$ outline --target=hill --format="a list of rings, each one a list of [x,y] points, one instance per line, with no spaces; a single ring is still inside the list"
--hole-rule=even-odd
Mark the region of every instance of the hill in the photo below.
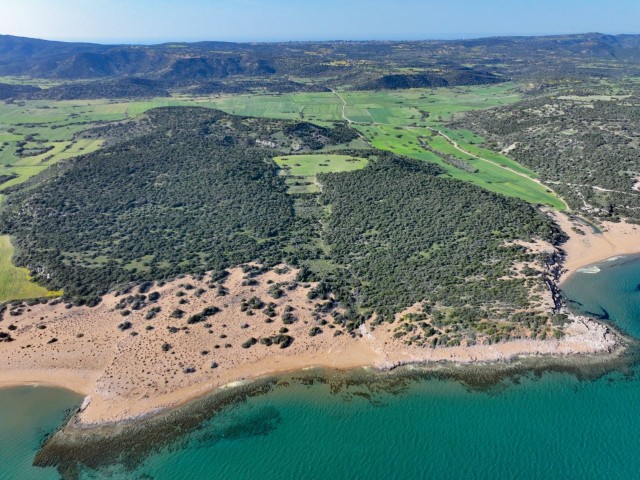
[[[421,314],[411,318],[400,336],[419,328],[411,322],[423,321],[442,332],[437,345],[454,344],[471,338],[484,321],[504,323],[517,310],[508,325],[523,323],[534,336],[545,331],[553,317],[541,295],[544,290],[544,258],[511,243],[539,239],[558,244],[564,238],[556,226],[530,204],[451,179],[438,166],[373,149],[358,149],[356,170],[336,165],[335,173],[316,173],[322,191],[289,192],[287,179],[273,158],[296,148],[302,161],[309,161],[310,153],[328,150],[338,153],[356,134],[342,125],[326,128],[302,122],[238,117],[202,108],[173,107],[152,110],[141,120],[101,128],[98,133],[111,145],[10,189],[0,219],[4,233],[12,233],[17,249],[16,262],[49,288],[63,289],[70,301],[95,304],[101,294],[138,282],[175,278],[188,273],[200,276],[256,260],[268,267],[284,262],[301,268],[299,282],[319,281],[308,297],[327,313],[340,304],[346,309],[333,318],[351,332],[367,319],[392,320],[396,314],[418,303]],[[492,342],[522,331],[514,327],[510,330],[490,328]],[[414,332],[426,343],[434,339]],[[295,156],[288,156],[288,162],[295,167]],[[522,272],[516,263],[530,265]]]
[[[9,36],[0,36],[0,76],[26,76],[64,81],[110,79],[132,76],[162,82],[161,88],[185,89],[210,84],[209,91],[225,93],[224,89],[211,89],[212,82],[232,78],[236,80],[260,80],[287,91],[297,87],[303,92],[310,82],[320,89],[347,86],[363,89],[404,88],[489,84],[508,79],[551,79],[558,78],[613,77],[640,73],[637,61],[640,56],[640,35],[614,35],[590,34],[547,37],[504,37],[457,41],[364,42],[232,43],[219,42],[175,43],[146,46],[134,45],[106,45],[56,42]],[[139,95],[134,88],[124,96]],[[307,80],[299,84],[293,77],[302,77]],[[245,83],[246,91],[250,91],[249,84]]]

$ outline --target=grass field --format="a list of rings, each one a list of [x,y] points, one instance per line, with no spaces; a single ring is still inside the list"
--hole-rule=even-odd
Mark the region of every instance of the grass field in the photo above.
[[[343,172],[357,170],[364,168],[368,162],[366,159],[343,155],[312,154],[314,155],[295,155],[275,157],[274,160],[281,169],[281,172],[288,177],[286,181],[289,186],[289,193],[312,193],[318,191],[319,187],[316,180],[316,176],[321,173],[326,173]]]
[[[18,268],[12,265],[11,260],[14,250],[11,244],[9,236],[0,236],[0,302],[11,300],[58,296],[63,292],[51,292],[29,280],[27,269],[22,268]]]
[[[508,169],[489,162],[477,159],[456,150],[441,136],[432,137],[432,132],[424,128],[403,128],[380,125],[358,125],[357,128],[370,139],[373,146],[401,155],[438,164],[452,177],[464,181],[470,182],[496,193],[518,197],[532,203],[550,205],[557,209],[562,210],[566,208],[564,202],[553,193],[532,179],[522,175]],[[477,169],[477,173],[471,173],[448,164],[438,156],[422,147],[420,139],[429,139],[429,143],[437,150],[452,154]],[[512,162],[524,171],[529,172],[511,159],[508,165]]]
[[[102,122],[122,120],[140,115],[152,108],[168,106],[199,105],[241,115],[310,121],[322,125],[342,120],[343,106],[342,100],[332,92],[310,93],[200,96],[196,97],[184,96],[136,101],[103,100],[47,101],[27,101],[0,105],[0,175],[16,174],[20,177],[0,185],[0,190],[24,181],[59,160],[99,148],[99,143],[85,144],[73,138],[76,133]],[[347,104],[343,112],[353,122],[359,125],[381,125],[399,127],[419,127],[434,126],[464,111],[491,107],[517,101],[520,97],[512,92],[513,84],[488,86],[376,92],[344,92],[340,94]],[[55,147],[45,155],[18,159],[15,154],[17,142],[27,140],[37,145]],[[469,143],[470,133],[464,132],[457,140],[471,151],[475,146]],[[511,168],[522,168],[516,163],[506,158],[505,162],[512,162]],[[474,137],[474,143],[480,143],[482,139]],[[489,156],[495,152],[484,152]],[[455,132],[448,132],[452,138]]]
[[[536,174],[508,157],[481,147],[483,139],[468,131],[449,130],[443,123],[466,111],[489,108],[518,101],[521,97],[515,92],[513,84],[506,83],[501,85],[372,92],[309,93],[189,96],[185,95],[139,101],[99,100],[0,102],[0,176],[8,180],[0,184],[0,192],[25,181],[59,161],[96,150],[102,145],[100,141],[74,138],[77,133],[105,122],[117,121],[138,116],[153,108],[167,106],[202,106],[240,115],[309,121],[321,125],[327,125],[344,120],[343,113],[360,133],[375,147],[420,160],[438,164],[453,178],[472,183],[491,191],[563,210],[567,206],[555,194],[535,181]],[[275,159],[286,174],[290,194],[318,191],[315,175],[324,172],[351,170],[364,167],[366,160],[347,162],[349,157],[325,154],[282,157]],[[40,288],[27,281],[25,272],[11,267],[8,240],[4,240],[3,255],[0,259],[0,300],[10,294],[33,296],[25,285]],[[424,140],[436,151],[451,155],[478,170],[475,174],[447,163],[439,156],[421,147]],[[53,147],[46,152],[29,156],[17,156],[18,147],[23,143],[26,149]],[[433,135],[430,129],[437,129],[452,140]],[[358,140],[358,146],[365,146],[364,140]],[[455,149],[452,141],[457,143],[461,149]],[[17,287],[9,286],[12,281],[17,282]],[[15,83],[25,83],[20,79],[14,79]]]
[[[517,197],[532,203],[549,205],[563,211],[567,206],[557,195],[535,181],[537,174],[505,156],[478,146],[484,140],[471,132],[450,130],[442,124],[465,111],[489,108],[518,101],[521,97],[514,92],[512,83],[490,86],[445,88],[429,90],[418,89],[398,91],[368,92],[341,92],[340,96],[346,103],[344,114],[362,134],[376,147],[414,158],[439,164],[454,178],[472,183],[497,193]],[[262,95],[250,95],[214,98],[207,102],[230,113],[244,115],[307,120],[323,125],[329,122],[342,120],[343,101],[333,93]],[[430,144],[435,150],[446,153],[466,162],[477,169],[477,173],[470,173],[445,163],[442,159],[421,147],[419,138],[428,138]],[[460,150],[442,136],[432,137],[427,127],[435,128],[457,143]]]

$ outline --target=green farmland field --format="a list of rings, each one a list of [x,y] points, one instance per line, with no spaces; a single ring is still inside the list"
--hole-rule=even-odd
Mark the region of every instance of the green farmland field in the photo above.
[[[322,125],[342,119],[343,99],[346,104],[344,111],[346,118],[376,147],[414,158],[439,164],[454,178],[472,183],[497,193],[520,198],[531,203],[548,205],[561,210],[566,208],[565,203],[554,193],[535,181],[536,173],[501,154],[479,147],[484,140],[470,132],[447,129],[442,123],[466,111],[489,108],[514,102],[520,99],[510,83],[494,86],[445,88],[429,90],[418,89],[398,91],[368,92],[340,92],[340,96],[329,93],[272,95],[250,95],[215,98],[210,102],[221,109],[234,114],[305,120],[314,122]],[[470,173],[449,165],[436,155],[421,148],[419,138],[433,138],[429,142],[434,149],[468,162],[478,173]],[[457,142],[461,150],[457,149],[442,136],[433,137],[426,127],[435,128]]]
[[[368,126],[360,125],[356,127],[368,138],[375,147],[420,160],[436,163],[446,170],[448,174],[457,179],[475,184],[490,191],[504,195],[518,197],[531,203],[549,205],[557,209],[562,210],[566,208],[565,204],[558,196],[523,173],[514,171],[487,161],[474,158],[454,149],[444,138],[439,136],[428,143],[435,143],[434,149],[450,153],[464,161],[477,170],[475,173],[468,172],[447,163],[438,156],[422,147],[420,140],[431,138],[431,130],[420,128],[403,128],[380,125],[374,125]],[[526,170],[516,163],[519,169]]]
[[[536,182],[525,177],[536,178],[536,174],[508,157],[480,147],[483,139],[470,132],[447,129],[442,123],[466,111],[489,108],[514,102],[520,99],[512,83],[488,86],[368,92],[313,93],[182,96],[141,101],[87,100],[48,102],[34,101],[0,105],[0,175],[18,176],[0,185],[0,190],[22,182],[60,160],[98,149],[101,143],[73,139],[76,133],[102,122],[122,120],[140,115],[150,109],[165,106],[197,105],[210,108],[217,108],[232,114],[309,121],[324,126],[343,119],[343,99],[345,117],[376,147],[443,165],[450,175],[458,179],[471,182],[495,192],[518,197],[533,203],[543,203],[562,210],[566,206],[557,196]],[[436,155],[421,148],[419,138],[430,137],[426,127],[436,128],[456,142],[465,153],[456,149],[441,136],[428,141],[435,150],[470,163],[479,173],[471,174],[446,164]],[[28,137],[37,143],[55,147],[45,154],[31,157],[16,158],[16,143]],[[474,159],[469,153],[489,161]]]
[[[27,269],[22,268],[18,268],[12,265],[11,260],[14,250],[11,244],[9,236],[0,236],[0,302],[18,299],[22,299],[57,296],[62,292],[51,292],[29,280]]]
[[[311,154],[313,155],[294,155],[277,157],[273,159],[278,165],[285,176],[290,177],[286,179],[289,186],[289,193],[310,193],[318,191],[318,186],[316,182],[316,175],[323,173],[333,173],[357,170],[364,168],[368,162],[366,159],[343,155]]]

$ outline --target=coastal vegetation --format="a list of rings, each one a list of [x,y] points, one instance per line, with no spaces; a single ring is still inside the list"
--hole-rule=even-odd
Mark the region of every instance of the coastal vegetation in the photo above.
[[[392,321],[395,314],[416,303],[422,303],[424,329],[430,321],[455,333],[448,337],[464,337],[488,319],[513,319],[514,323],[528,324],[537,314],[525,318],[512,315],[513,311],[532,308],[531,290],[541,279],[537,270],[529,278],[508,278],[513,263],[532,259],[522,249],[504,247],[505,243],[518,239],[542,239],[552,243],[562,243],[564,235],[551,221],[524,202],[495,194],[442,176],[437,167],[408,159],[379,160],[361,171],[319,176],[323,187],[320,203],[330,206],[331,214],[327,220],[326,240],[333,262],[346,267],[337,271],[329,282],[341,301],[357,312],[375,312],[379,321]],[[540,328],[547,322],[544,313],[538,320]]]
[[[394,315],[417,303],[423,303],[423,325],[437,325],[441,344],[454,343],[474,332],[484,320],[507,318],[511,312],[522,309],[540,312],[531,291],[544,288],[540,271],[532,268],[527,278],[511,278],[513,263],[538,261],[523,249],[504,246],[510,241],[540,239],[557,244],[564,238],[551,221],[526,202],[498,195],[455,179],[437,165],[369,148],[352,149],[357,133],[339,123],[329,128],[299,121],[239,117],[204,108],[176,107],[151,110],[137,121],[101,127],[84,133],[89,138],[100,134],[107,146],[63,165],[48,175],[10,188],[0,220],[19,246],[16,263],[27,266],[42,284],[61,290],[76,304],[96,304],[104,293],[136,283],[216,271],[257,259],[269,266],[282,262],[303,267],[299,281],[318,281],[309,298],[327,302],[318,304],[317,311],[330,312],[340,303],[347,311],[335,314],[335,322],[351,333],[369,318],[393,322]],[[549,317],[542,311],[541,316],[513,317],[525,330],[512,329],[514,335],[536,335],[546,330]],[[122,303],[122,316],[146,304],[147,298],[131,297],[131,303]],[[265,303],[255,296],[242,304],[250,316]],[[269,287],[270,297],[279,298],[289,286],[274,284]],[[248,267],[245,285],[252,286],[261,270]],[[286,326],[298,321],[296,311],[285,311],[281,319]],[[186,305],[189,283],[176,293],[180,305]],[[200,312],[189,317],[187,324],[204,322],[208,316]],[[490,329],[495,340],[509,336],[507,331]],[[177,308],[170,316],[181,319],[185,309]],[[216,291],[225,296],[225,287],[217,283]],[[315,188],[291,190],[307,183]],[[295,148],[297,154],[281,155]],[[274,316],[267,304],[265,314]]]

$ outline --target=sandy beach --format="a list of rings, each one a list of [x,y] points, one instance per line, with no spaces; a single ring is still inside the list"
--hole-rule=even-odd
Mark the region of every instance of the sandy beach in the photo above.
[[[308,294],[315,284],[295,284],[296,270],[281,266],[255,276],[247,276],[241,268],[232,269],[228,278],[223,282],[225,294],[207,284],[207,279],[181,278],[139,294],[136,288],[124,295],[110,294],[95,308],[39,304],[4,312],[1,330],[10,332],[12,341],[0,343],[0,386],[34,383],[60,386],[87,396],[74,424],[86,427],[140,418],[179,405],[220,388],[267,375],[318,367],[345,369],[365,367],[388,369],[404,364],[446,362],[461,364],[507,361],[524,356],[557,356],[616,353],[622,349],[619,337],[604,326],[585,318],[571,318],[561,339],[535,340],[524,338],[491,345],[482,343],[441,348],[410,345],[393,336],[395,324],[363,325],[351,334],[334,324],[330,315],[318,311],[318,301],[309,299]],[[280,291],[274,299],[274,288]]]
[[[565,280],[569,275],[581,267],[620,255],[640,253],[640,226],[623,222],[616,223],[610,222],[602,222],[602,233],[594,233],[592,228],[572,219],[564,213],[556,212],[551,214],[564,231],[569,235],[569,239],[562,247],[566,254],[561,280]]]

